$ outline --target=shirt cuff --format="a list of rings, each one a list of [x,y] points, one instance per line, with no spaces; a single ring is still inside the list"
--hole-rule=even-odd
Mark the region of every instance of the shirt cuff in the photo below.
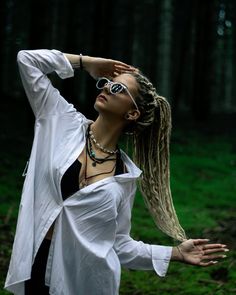
[[[160,277],[164,277],[165,276],[168,269],[169,264],[172,252],[172,247],[170,246],[161,246],[153,245],[151,246],[152,252],[152,259],[153,267],[155,271]]]

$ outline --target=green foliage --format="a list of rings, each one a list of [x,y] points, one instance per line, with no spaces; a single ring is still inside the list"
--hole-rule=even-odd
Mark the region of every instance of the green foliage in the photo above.
[[[204,237],[209,238],[213,241],[220,241],[228,245],[231,250],[225,260],[214,266],[207,268],[195,267],[171,261],[166,278],[160,278],[152,271],[137,271],[123,269],[120,292],[121,295],[147,295],[164,294],[193,295],[210,294],[215,295],[232,294],[236,292],[235,283],[236,279],[235,262],[236,255],[235,246],[235,235],[236,221],[235,214],[236,204],[235,193],[236,189],[235,176],[236,156],[234,152],[235,142],[228,136],[205,136],[193,132],[188,134],[181,132],[176,132],[173,136],[171,151],[171,185],[174,202],[181,224],[185,229],[188,236],[192,238]],[[8,161],[3,162],[0,168],[0,198],[1,202],[0,213],[0,236],[1,240],[0,247],[0,284],[3,285],[9,260],[14,233],[17,211],[22,185],[21,174],[27,157],[24,150],[25,142],[21,142],[17,152],[13,149],[3,154]],[[176,245],[174,241],[157,230],[145,206],[142,196],[138,191],[133,209],[132,230],[132,237],[148,243],[167,245]],[[0,295],[9,294],[8,292],[0,291]],[[14,163],[14,172],[12,168],[12,164],[8,163]]]
[[[236,293],[235,282],[236,272],[234,271],[236,254],[235,247],[235,231],[236,219],[235,215],[236,205],[235,193],[236,189],[235,176],[236,156],[234,152],[234,143],[231,139],[224,136],[210,137],[194,133],[186,135],[182,133],[174,135],[171,150],[171,185],[174,202],[181,224],[190,238],[209,238],[214,242],[220,241],[228,245],[231,250],[226,260],[213,267],[201,268],[171,262],[166,278],[160,278],[153,272],[123,270],[122,275],[120,295],[184,294],[194,295],[205,294],[232,294]],[[168,245],[172,245],[176,243],[157,230],[145,206],[139,192],[134,205],[132,235],[135,239],[140,239],[148,243],[152,243]]]

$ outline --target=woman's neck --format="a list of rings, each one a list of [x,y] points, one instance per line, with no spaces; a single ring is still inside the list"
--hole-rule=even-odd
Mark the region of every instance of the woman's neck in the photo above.
[[[106,148],[111,150],[115,150],[120,136],[122,132],[123,126],[123,125],[107,119],[99,115],[95,122],[91,124],[91,129],[97,142],[102,146]]]

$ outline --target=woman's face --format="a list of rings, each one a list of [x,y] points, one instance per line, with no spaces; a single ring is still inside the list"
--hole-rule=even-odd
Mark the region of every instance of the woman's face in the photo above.
[[[106,85],[101,91],[99,95],[97,96],[94,107],[100,113],[107,114],[111,114],[114,116],[121,117],[123,120],[127,113],[131,111],[136,110],[136,108],[130,96],[127,91],[123,91],[119,93],[113,94],[110,91],[110,85]],[[138,93],[138,86],[136,81],[134,77],[128,74],[122,74],[112,79],[113,82],[119,82],[126,86],[133,98],[137,97]]]

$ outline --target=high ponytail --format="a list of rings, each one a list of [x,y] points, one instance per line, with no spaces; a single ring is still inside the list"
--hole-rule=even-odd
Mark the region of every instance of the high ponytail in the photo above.
[[[170,187],[169,152],[169,147],[171,128],[171,109],[169,104],[165,98],[157,94],[156,90],[148,79],[140,73],[132,73],[139,87],[139,95],[136,100],[141,112],[140,116],[133,128],[133,133],[132,137],[133,145],[133,159],[143,172],[143,176],[139,183],[141,192],[144,198],[146,204],[157,226],[165,233],[175,239],[183,242],[186,238],[185,233],[178,220],[174,207],[172,199]]]

